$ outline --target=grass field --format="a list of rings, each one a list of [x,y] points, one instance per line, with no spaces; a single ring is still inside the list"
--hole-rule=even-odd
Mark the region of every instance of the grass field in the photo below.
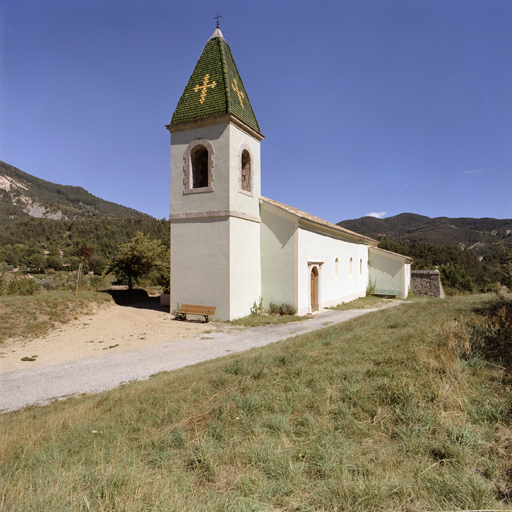
[[[496,359],[488,363],[476,351],[475,334],[491,328],[482,315],[488,297],[471,296],[437,300],[417,300],[262,348],[153,377],[149,381],[129,383],[113,391],[0,415],[0,511],[321,511],[510,509],[512,505],[512,442],[511,373]]]

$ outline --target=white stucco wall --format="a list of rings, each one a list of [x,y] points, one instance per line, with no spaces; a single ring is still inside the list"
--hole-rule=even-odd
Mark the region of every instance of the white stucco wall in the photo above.
[[[260,149],[260,142],[248,135],[235,125],[229,125],[230,153],[230,180],[229,209],[259,218],[259,198],[261,194]],[[239,181],[240,175],[240,150],[242,146],[248,148],[251,156],[252,190],[252,196],[240,191],[240,185]]]
[[[231,241],[230,245],[230,307],[229,320],[239,318],[250,314],[250,309],[254,302],[258,300],[261,295],[260,237],[260,223],[232,217],[229,220]]]
[[[404,281],[403,290],[401,296],[401,298],[407,298],[412,285],[412,264],[410,263],[405,263],[403,273],[404,271]]]
[[[261,294],[266,308],[270,302],[297,304],[298,291],[296,254],[297,250],[297,222],[295,218],[265,204],[261,204]]]
[[[171,133],[171,310],[175,308],[177,302],[216,306],[217,310],[214,319],[229,320],[249,314],[253,303],[261,294],[260,222],[259,217],[260,173],[260,142],[230,122],[222,123]],[[213,173],[212,190],[193,190],[191,194],[185,187],[186,167],[185,154],[191,142],[205,140],[205,146],[213,151]],[[240,192],[240,159],[241,149],[247,149],[251,156],[252,194]]]
[[[375,289],[375,294],[384,294],[395,295],[403,298],[407,298],[411,279],[411,264],[398,255],[394,255],[388,252],[379,251],[377,248],[371,248],[369,257],[370,259],[370,276]]]
[[[368,246],[361,244],[344,241],[324,233],[300,227],[298,232],[299,240],[299,256],[298,265],[299,293],[298,308],[299,314],[306,314],[310,312],[311,292],[311,265],[316,265],[319,271],[319,284],[318,289],[319,309],[350,301],[366,295],[366,288],[368,276]],[[335,274],[335,261],[338,257],[338,278]],[[350,272],[350,258],[352,258],[352,272]]]
[[[171,222],[171,296],[170,300],[171,310],[175,309],[177,302],[201,305],[216,306],[217,310],[214,319],[228,319],[230,314],[229,307],[230,277],[229,272],[229,222],[227,217],[211,219],[190,219]]]
[[[229,180],[230,132],[229,123],[225,122],[219,125],[207,126],[201,128],[175,132],[171,134],[171,215],[229,209]],[[184,154],[189,144],[197,139],[207,139],[212,145],[214,150],[213,159],[214,163],[213,168],[213,184],[214,192],[203,192],[188,194],[184,194],[185,166]]]

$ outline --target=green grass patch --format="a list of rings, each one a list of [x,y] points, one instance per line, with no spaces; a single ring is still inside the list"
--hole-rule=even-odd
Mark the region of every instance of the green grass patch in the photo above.
[[[253,327],[277,324],[280,324],[305,320],[314,318],[310,315],[301,316],[297,315],[285,315],[263,314],[260,315],[256,314],[251,314],[247,316],[224,323],[228,323],[232,325],[247,327]]]
[[[51,292],[30,296],[0,296],[0,316],[2,320],[0,324],[0,345],[10,338],[31,338],[43,335],[56,325],[68,322],[92,311],[93,306],[113,300],[108,294],[96,292],[83,292],[77,297],[71,292]]]
[[[389,303],[398,300],[396,299],[388,299],[371,295],[363,297],[350,302],[344,303],[334,306],[328,309],[339,310],[364,309],[366,309],[378,307],[382,307]]]
[[[254,350],[152,377],[147,381],[130,383],[110,392],[57,402],[45,407],[33,407],[0,416],[0,441],[2,461],[0,468],[0,501],[4,510],[103,511],[216,511],[455,510],[510,509],[512,502],[512,413],[510,402],[512,380],[508,371],[486,361],[471,350],[473,326],[482,313],[474,312],[486,303],[487,297],[471,296],[446,299],[413,301]]]

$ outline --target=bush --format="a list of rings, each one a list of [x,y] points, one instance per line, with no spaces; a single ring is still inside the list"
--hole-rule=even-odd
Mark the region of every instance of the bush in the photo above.
[[[295,315],[297,310],[296,309],[292,304],[286,303],[284,303],[280,305],[279,312],[280,315]]]
[[[37,284],[35,278],[16,275],[11,279],[9,281],[7,287],[7,294],[12,295],[27,296],[32,295],[37,291]]]
[[[53,277],[49,276],[42,279],[37,279],[35,280],[37,285],[42,289],[46,291],[51,291],[55,290],[57,286]]]
[[[55,271],[59,271],[60,270],[62,265],[61,260],[59,256],[48,256],[46,260],[46,267],[47,269],[51,269]]]
[[[60,272],[55,275],[56,288],[60,290],[75,290],[76,286],[76,272]]]
[[[512,370],[512,299],[506,297],[502,295],[498,295],[496,299],[489,303],[486,307],[479,310],[478,312],[484,315],[483,321],[473,324],[473,331],[471,347],[473,351],[484,357],[485,359],[493,361]]]
[[[90,275],[87,279],[86,286],[96,291],[101,288],[102,288],[104,284],[104,280],[103,277]]]
[[[287,303],[275,304],[277,303],[270,302],[268,312],[269,310],[269,314],[276,315],[295,315],[297,311],[295,306],[291,304]]]
[[[280,314],[279,313],[279,305],[276,304],[270,301],[268,309],[269,314],[274,315]]]
[[[263,299],[260,295],[258,303],[255,299],[255,301],[250,309],[251,314],[255,315],[259,315],[263,314],[264,310],[263,303]]]

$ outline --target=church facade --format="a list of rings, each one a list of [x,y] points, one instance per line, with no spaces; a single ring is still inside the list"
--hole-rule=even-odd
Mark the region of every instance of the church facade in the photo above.
[[[410,286],[411,258],[378,249],[378,242],[273,200],[261,196],[261,175],[260,144],[263,137],[229,47],[218,28],[206,44],[168,126],[171,136],[171,310],[178,303],[216,306],[216,319],[229,320],[248,315],[252,305],[262,297],[266,307],[271,302],[292,304],[300,315],[365,296],[368,284],[372,284],[378,293],[406,298]]]

